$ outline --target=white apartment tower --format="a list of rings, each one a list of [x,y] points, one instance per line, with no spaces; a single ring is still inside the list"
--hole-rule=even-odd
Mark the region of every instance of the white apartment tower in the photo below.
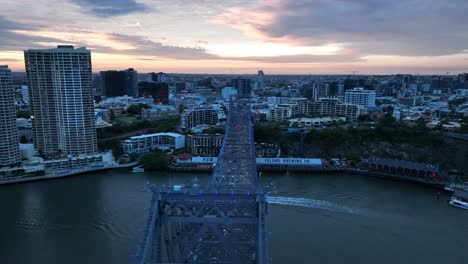
[[[26,71],[29,89],[30,105],[33,118],[33,133],[35,148],[46,157],[57,155],[71,155],[92,154],[97,152],[97,146],[93,99],[94,94],[90,51],[85,48],[75,48],[71,46],[58,46],[57,48],[40,50],[31,49],[24,51]]]
[[[375,107],[376,96],[376,92],[371,90],[366,90],[363,88],[354,88],[354,89],[346,91],[345,94],[345,103],[359,105],[365,107],[366,109]]]
[[[15,91],[13,87],[11,71],[7,66],[0,65],[0,166],[6,166],[21,163],[21,158],[19,146],[19,140],[14,99]]]

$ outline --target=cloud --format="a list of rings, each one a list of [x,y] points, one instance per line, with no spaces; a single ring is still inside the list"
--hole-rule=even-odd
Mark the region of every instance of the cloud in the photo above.
[[[290,55],[268,56],[264,56],[236,57],[223,57],[227,60],[252,61],[266,63],[334,63],[357,62],[365,61],[364,60],[354,55],[321,55],[301,54],[296,55]]]
[[[396,0],[392,1],[380,0],[284,0],[268,1],[264,0],[253,9],[239,8],[229,8],[215,19],[216,22],[232,26],[264,39],[282,42],[292,42],[302,45],[323,45],[339,43],[363,55],[370,54],[420,56],[433,56],[453,54],[459,53],[468,48],[468,17],[465,13],[468,8],[468,0]]]
[[[132,13],[146,11],[151,8],[143,4],[139,3],[134,0],[70,0],[74,3],[78,5],[83,9],[91,13],[96,16],[103,17],[109,17],[129,14]]]
[[[21,30],[35,31],[39,28],[34,25],[28,25],[20,23],[5,19],[4,17],[0,16],[0,51],[15,51],[27,48],[35,48],[40,46],[37,42],[48,42],[54,40],[49,38],[40,36],[29,36],[16,33],[14,31]]]

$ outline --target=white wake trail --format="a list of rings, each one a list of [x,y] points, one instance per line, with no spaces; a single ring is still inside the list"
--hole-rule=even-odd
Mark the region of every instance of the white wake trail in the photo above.
[[[322,209],[331,211],[336,212],[353,213],[353,214],[358,212],[348,207],[344,206],[331,202],[322,200],[318,200],[306,198],[283,197],[275,196],[267,196],[267,202],[273,204],[287,205],[303,207]]]

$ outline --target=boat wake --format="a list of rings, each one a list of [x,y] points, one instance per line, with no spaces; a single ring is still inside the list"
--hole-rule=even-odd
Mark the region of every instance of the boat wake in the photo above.
[[[304,198],[287,197],[271,196],[267,196],[267,202],[271,204],[287,205],[294,206],[322,209],[335,212],[350,213],[354,214],[359,213],[351,208],[327,201]]]

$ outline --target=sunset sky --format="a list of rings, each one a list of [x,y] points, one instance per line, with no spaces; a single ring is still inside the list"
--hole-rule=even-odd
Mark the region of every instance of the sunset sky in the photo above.
[[[172,0],[168,1],[144,0],[0,0],[0,64],[7,64],[15,71],[24,71],[23,50],[30,48],[51,48],[59,44],[71,44],[77,47],[85,46],[92,50],[93,70],[122,69],[132,67],[140,72],[161,71],[173,73],[255,73],[260,68],[266,73],[329,74],[348,74],[352,72],[385,74],[389,73],[438,74],[468,72],[468,0],[270,0],[251,1],[239,0],[228,1],[216,0]]]

